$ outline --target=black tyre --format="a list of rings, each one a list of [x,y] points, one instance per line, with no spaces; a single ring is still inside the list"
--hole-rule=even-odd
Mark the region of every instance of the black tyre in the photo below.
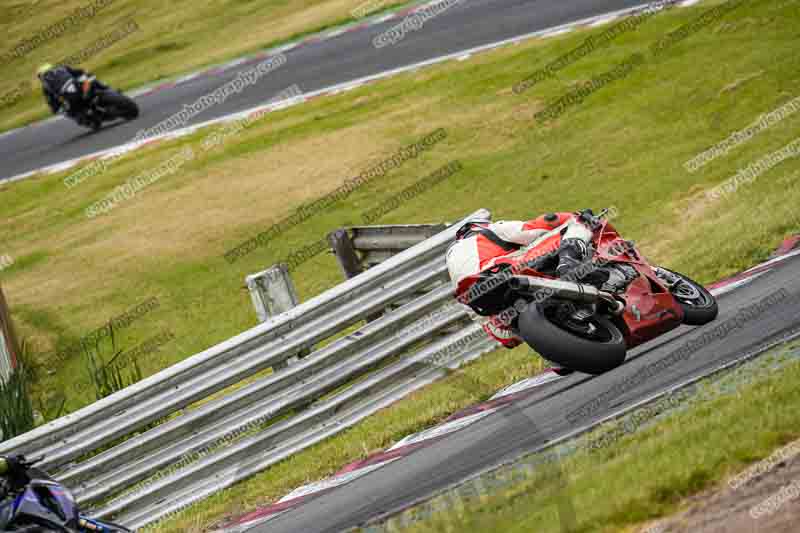
[[[683,324],[697,326],[706,324],[716,319],[718,312],[718,305],[715,298],[706,288],[684,275],[662,267],[656,267],[655,271],[658,277],[668,285],[671,293],[681,306],[684,312]]]
[[[579,324],[571,324],[567,322],[559,322],[553,315],[553,307],[541,307],[531,303],[520,315],[518,325],[519,333],[526,343],[546,359],[564,367],[589,374],[602,374],[624,363],[627,349],[623,334],[618,326],[606,317],[598,315],[593,316]]]
[[[139,109],[137,104],[131,99],[121,94],[111,91],[105,91],[100,96],[99,100],[101,105],[117,116],[129,120],[136,119],[139,115]]]

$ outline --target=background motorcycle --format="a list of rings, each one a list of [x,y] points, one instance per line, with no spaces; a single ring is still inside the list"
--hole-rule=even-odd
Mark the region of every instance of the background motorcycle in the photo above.
[[[624,240],[607,220],[602,218],[606,211],[596,217],[589,211],[580,216],[594,229],[592,244],[594,252],[593,258],[562,278],[557,280],[554,273],[563,228],[557,228],[537,241],[522,255],[491,272],[478,274],[477,282],[495,288],[482,296],[473,309],[484,317],[505,312],[512,318],[512,329],[543,357],[567,368],[591,374],[599,374],[615,368],[624,362],[627,350],[653,339],[683,324],[700,325],[713,321],[719,312],[716,300],[704,287],[686,276],[661,267],[651,266],[638,252],[632,242]],[[492,276],[502,276],[506,283],[488,282]]]
[[[51,533],[81,533],[88,532],[111,533],[131,532],[127,528],[113,523],[92,519],[80,513],[77,504],[70,492],[43,472],[31,466],[40,461],[41,457],[29,462],[25,462],[23,466],[28,469],[31,480],[26,486],[12,492],[7,489],[0,491],[0,532]],[[10,492],[13,498],[6,500]]]
[[[139,109],[135,101],[97,81],[95,77],[81,76],[80,78],[68,81],[61,89],[59,93],[59,99],[67,115],[75,119],[79,124],[90,128],[95,131],[99,129],[103,122],[119,119],[132,120],[138,117]]]

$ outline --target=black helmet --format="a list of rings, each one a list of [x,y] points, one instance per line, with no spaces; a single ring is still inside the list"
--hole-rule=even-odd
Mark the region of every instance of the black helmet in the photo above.
[[[475,231],[475,227],[482,227],[492,222],[487,218],[483,219],[471,219],[465,222],[457,231],[455,236],[456,240],[460,240],[469,236]]]

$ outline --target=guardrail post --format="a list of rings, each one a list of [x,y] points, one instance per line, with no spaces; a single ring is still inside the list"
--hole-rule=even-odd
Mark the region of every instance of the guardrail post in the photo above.
[[[17,359],[19,352],[19,348],[15,334],[9,311],[1,286],[0,287],[0,381],[5,382],[17,365]]]
[[[296,290],[289,273],[288,266],[283,262],[255,274],[248,275],[245,280],[257,315],[260,322],[264,322],[298,305],[299,301]],[[276,364],[273,369],[277,371],[286,367],[297,359],[291,356],[287,361]],[[305,350],[298,355],[303,357],[309,354],[311,350]]]
[[[363,272],[361,263],[347,229],[338,229],[328,234],[328,241],[336,256],[338,262],[347,280]]]

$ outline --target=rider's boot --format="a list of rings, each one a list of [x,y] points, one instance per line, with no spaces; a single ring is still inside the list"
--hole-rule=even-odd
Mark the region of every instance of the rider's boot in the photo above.
[[[585,241],[579,238],[569,238],[562,241],[558,252],[559,262],[556,268],[556,273],[559,278],[563,278],[583,263],[585,262],[589,255],[589,251],[588,246]]]
[[[593,269],[584,266],[580,271],[572,272],[591,259],[592,255],[589,245],[592,239],[593,231],[589,225],[580,220],[573,220],[564,231],[558,252],[559,261],[556,269],[556,273],[559,278],[563,279],[566,275],[571,273],[572,282],[582,278]]]

